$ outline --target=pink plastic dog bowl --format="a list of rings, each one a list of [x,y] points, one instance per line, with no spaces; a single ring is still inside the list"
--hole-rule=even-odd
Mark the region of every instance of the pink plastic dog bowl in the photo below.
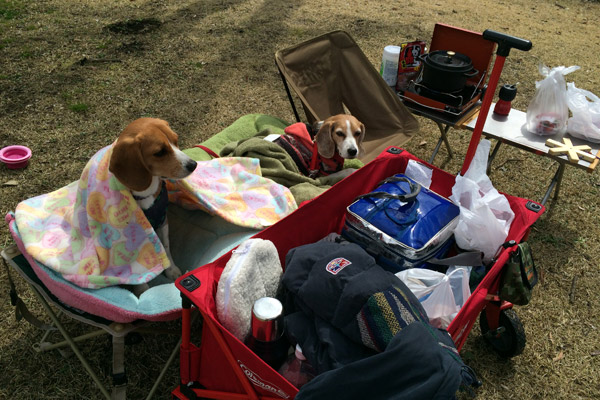
[[[31,150],[27,147],[18,145],[13,145],[2,148],[0,151],[0,161],[4,162],[9,169],[17,169],[26,167],[28,164],[28,160],[31,158],[32,154]]]

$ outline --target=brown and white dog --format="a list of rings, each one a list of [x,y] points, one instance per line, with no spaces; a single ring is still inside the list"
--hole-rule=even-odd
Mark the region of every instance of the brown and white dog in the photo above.
[[[114,145],[110,161],[109,169],[122,184],[131,190],[133,196],[155,230],[162,244],[171,263],[170,267],[165,270],[165,276],[173,281],[181,275],[181,270],[174,264],[170,251],[167,220],[166,216],[168,197],[164,179],[181,179],[187,177],[195,170],[197,163],[178,148],[178,136],[169,126],[168,122],[160,119],[152,118],[140,118],[130,123],[121,133]],[[140,294],[149,287],[145,283],[133,288],[134,293]]]
[[[295,161],[302,173],[313,178],[325,176],[332,182],[345,178],[356,170],[349,168],[343,169],[344,160],[358,158],[364,151],[361,145],[365,135],[365,127],[357,118],[348,114],[339,114],[316,123],[312,129],[317,132],[313,142],[305,125],[300,123],[292,125],[285,130],[285,134],[275,141],[287,151]]]

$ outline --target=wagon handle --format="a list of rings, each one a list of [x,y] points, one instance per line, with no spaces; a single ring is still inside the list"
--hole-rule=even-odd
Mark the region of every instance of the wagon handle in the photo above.
[[[498,43],[494,65],[488,83],[488,88],[483,99],[479,113],[471,138],[463,164],[460,175],[464,176],[468,169],[477,149],[483,129],[495,92],[504,64],[506,58],[509,54],[511,48],[515,48],[519,50],[526,51],[531,50],[532,44],[530,41],[491,30],[487,29],[482,34],[484,39]]]
[[[483,37],[484,39],[498,43],[497,54],[504,57],[508,56],[511,48],[514,48],[523,51],[529,51],[532,47],[532,42],[528,40],[509,35],[499,32],[487,29],[483,33]]]

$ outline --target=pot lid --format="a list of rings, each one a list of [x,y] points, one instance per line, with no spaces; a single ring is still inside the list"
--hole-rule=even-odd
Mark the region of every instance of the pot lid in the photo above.
[[[463,54],[448,50],[440,50],[429,53],[429,54],[426,60],[434,67],[440,68],[448,71],[465,72],[472,69],[472,63],[470,58]]]

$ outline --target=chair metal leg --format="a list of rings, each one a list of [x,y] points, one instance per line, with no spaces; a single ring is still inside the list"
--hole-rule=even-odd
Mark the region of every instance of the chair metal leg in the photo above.
[[[111,400],[126,400],[127,378],[124,365],[125,340],[125,336],[112,336],[113,358],[113,366],[112,370],[113,386]]]
[[[181,337],[173,350],[170,355],[167,361],[161,371],[158,377],[145,400],[150,400],[154,395],[160,383],[164,377],[168,369],[171,365],[179,352],[182,341]]]
[[[53,343],[45,342],[46,334],[39,343],[34,344],[33,348],[38,352],[48,351],[62,348],[70,345],[68,341],[64,341]],[[79,342],[99,336],[103,335],[108,334],[106,331],[100,329],[72,338],[73,342]]]
[[[31,286],[35,295],[38,299],[51,319],[53,323],[59,330],[92,379],[98,387],[106,399],[111,399],[111,396],[106,388],[102,383],[80,351],[76,344],[59,320],[54,312],[43,296],[39,292],[36,287]]]
[[[289,101],[293,110],[293,112],[297,122],[301,122],[297,109],[293,100],[293,98],[290,90],[285,77],[284,76],[278,65],[277,67],[281,78]]]

